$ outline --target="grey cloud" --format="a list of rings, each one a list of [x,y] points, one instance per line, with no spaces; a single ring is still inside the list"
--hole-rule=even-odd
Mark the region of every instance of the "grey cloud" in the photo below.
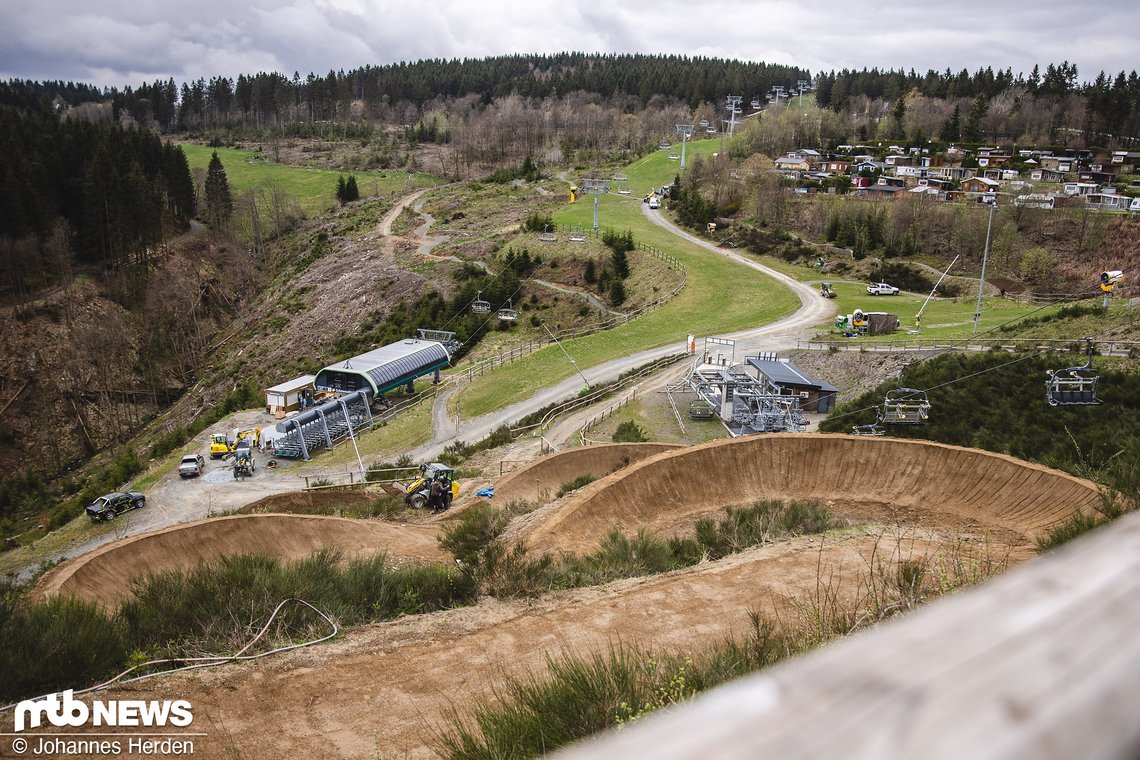
[[[706,55],[798,65],[816,71],[838,68],[975,69],[986,66],[1027,72],[1034,65],[1067,60],[1078,65],[1082,78],[1134,68],[1134,43],[1128,36],[1140,20],[1140,4],[1105,0],[1035,0],[1034,4],[965,0],[950,4],[892,0],[731,0],[577,3],[549,0],[437,0],[414,3],[407,0],[204,0],[193,4],[146,0],[7,0],[0,10],[0,77],[75,79],[116,86],[157,78],[189,79],[270,70],[305,74],[424,58],[451,58],[568,50]]]

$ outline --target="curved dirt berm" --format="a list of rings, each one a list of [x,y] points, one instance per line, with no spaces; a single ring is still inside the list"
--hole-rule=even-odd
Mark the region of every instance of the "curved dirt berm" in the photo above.
[[[1000,454],[923,441],[830,434],[780,434],[723,440],[655,455],[589,485],[568,498],[531,533],[527,541],[535,549],[589,551],[615,526],[627,531],[643,527],[652,532],[666,532],[720,507],[767,499],[818,499],[835,503],[839,511],[875,519],[894,517],[909,524],[934,523],[974,526],[1019,534],[1025,539],[1070,516],[1074,510],[1092,507],[1100,499],[1097,485],[1067,474]]]
[[[517,500],[544,501],[552,497],[563,484],[583,475],[590,474],[600,479],[616,471],[654,455],[683,448],[679,445],[660,443],[621,443],[586,446],[552,454],[512,471],[495,483],[495,502],[505,504]]]
[[[285,559],[302,558],[324,547],[339,549],[356,556],[386,554],[393,559],[438,560],[443,556],[436,544],[436,529],[320,516],[268,514],[228,516],[187,523],[114,542],[58,566],[40,580],[35,590],[37,596],[59,593],[111,606],[116,605],[131,596],[130,580],[151,574],[176,569],[190,569],[200,561],[246,553],[264,553]]]

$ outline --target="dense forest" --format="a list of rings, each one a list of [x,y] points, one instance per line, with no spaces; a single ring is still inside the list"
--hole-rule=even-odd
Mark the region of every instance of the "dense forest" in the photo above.
[[[71,270],[72,263],[102,270],[134,270],[145,273],[159,243],[186,226],[195,213],[194,184],[182,149],[164,142],[151,131],[0,109],[0,261],[8,275],[0,286],[0,291],[20,296]]]
[[[720,101],[727,93],[763,94],[776,85],[792,86],[797,80],[809,78],[809,72],[795,67],[703,57],[564,53],[552,55],[519,55],[480,59],[428,60],[328,72],[325,76],[275,73],[239,74],[236,79],[220,76],[176,85],[173,79],[119,89],[102,90],[72,83],[13,80],[0,85],[0,105],[58,111],[57,100],[71,106],[86,102],[111,101],[115,120],[125,112],[139,124],[154,125],[165,132],[235,124],[267,126],[351,119],[353,103],[361,104],[357,116],[378,119],[406,117],[400,103],[422,110],[432,102],[474,95],[484,106],[511,94],[530,99],[554,98],[573,92],[588,92],[605,98],[628,97],[639,109],[656,97],[682,102],[695,109],[700,103]]]
[[[1140,137],[1140,77],[1135,70],[1111,75],[1102,71],[1092,82],[1079,83],[1077,66],[1066,61],[1056,65],[1049,63],[1043,73],[1036,65],[1029,75],[1017,74],[1008,69],[995,71],[988,67],[971,74],[969,70],[919,73],[873,69],[832,71],[820,75],[815,79],[817,104],[840,113],[865,110],[870,103],[879,102],[881,110],[901,121],[908,106],[905,99],[917,97],[947,101],[966,99],[966,105],[945,121],[940,128],[927,131],[926,137],[940,135],[945,140],[977,140],[983,137],[1017,136],[1018,132],[1008,129],[983,129],[980,123],[993,103],[998,102],[1010,111],[1041,110],[1042,106],[1064,106],[1066,100],[1075,99],[1078,112],[1083,107],[1083,120],[1065,124],[1066,108],[1051,108],[1048,112],[1050,130],[1064,126],[1083,129],[1087,144],[1105,144],[1114,139]]]

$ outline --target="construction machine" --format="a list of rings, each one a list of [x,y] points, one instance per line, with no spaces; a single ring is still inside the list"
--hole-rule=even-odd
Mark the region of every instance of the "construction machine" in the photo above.
[[[210,452],[210,459],[224,458],[233,452],[233,443],[225,433],[215,433],[211,435]]]
[[[233,453],[233,474],[235,479],[242,477],[248,477],[253,475],[255,467],[252,448],[248,439],[243,439],[236,444]]]
[[[455,479],[454,469],[444,464],[436,462],[420,466],[420,476],[409,484],[396,483],[382,484],[382,488],[391,495],[403,499],[404,503],[416,509],[427,508],[430,504],[431,487],[436,480],[441,480],[444,487],[442,509],[447,509],[453,500],[459,496],[460,484]]]

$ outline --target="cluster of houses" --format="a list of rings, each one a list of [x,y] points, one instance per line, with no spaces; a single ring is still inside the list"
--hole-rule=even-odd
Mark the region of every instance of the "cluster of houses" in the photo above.
[[[802,149],[790,152],[775,161],[777,174],[800,183],[799,192],[810,192],[811,186],[849,176],[853,194],[871,197],[896,197],[903,193],[928,194],[943,200],[992,200],[1000,193],[1009,195],[1017,205],[1051,209],[1057,204],[1082,204],[1097,210],[1140,211],[1140,181],[1132,183],[1138,198],[1119,191],[1116,181],[1117,174],[1140,173],[1140,151],[1117,151],[1096,163],[1090,150],[1056,152],[1047,150],[1004,151],[996,147],[968,151],[952,146],[944,152],[932,153],[929,148],[891,146],[881,160],[874,155],[859,152],[869,146],[840,145],[834,154],[826,156],[814,149]]]

